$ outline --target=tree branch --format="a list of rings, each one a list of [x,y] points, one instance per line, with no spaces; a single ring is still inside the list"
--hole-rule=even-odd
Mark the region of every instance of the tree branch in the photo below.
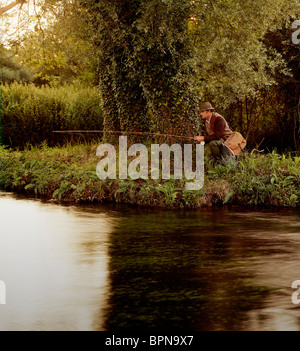
[[[0,15],[2,15],[6,12],[13,8],[19,4],[23,4],[22,5],[27,1],[25,0],[17,0],[12,2],[8,5],[0,8]]]

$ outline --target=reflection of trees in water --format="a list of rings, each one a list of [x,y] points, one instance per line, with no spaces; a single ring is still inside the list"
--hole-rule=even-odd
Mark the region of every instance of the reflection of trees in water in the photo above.
[[[110,271],[111,291],[106,326],[107,330],[134,329],[156,329],[218,330],[238,330],[244,317],[244,312],[263,303],[266,290],[251,284],[251,278],[242,262],[243,256],[255,251],[255,243],[242,241],[239,236],[231,236],[230,222],[224,212],[219,212],[217,218],[212,211],[198,212],[172,212],[168,211],[141,213],[128,210],[111,236],[110,255]],[[235,223],[235,231],[244,230]]]

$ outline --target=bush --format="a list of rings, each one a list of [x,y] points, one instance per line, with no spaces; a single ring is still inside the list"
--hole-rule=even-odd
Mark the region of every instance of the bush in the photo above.
[[[43,142],[52,143],[54,130],[73,129],[103,130],[103,120],[99,92],[97,88],[69,86],[57,87],[37,87],[31,84],[22,84],[14,83],[10,85],[5,85],[1,86],[2,94],[3,141],[5,145],[22,148],[28,144],[35,145]]]

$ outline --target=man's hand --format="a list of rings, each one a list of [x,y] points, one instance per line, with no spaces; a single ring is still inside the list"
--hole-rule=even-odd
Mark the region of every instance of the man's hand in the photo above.
[[[204,140],[204,136],[197,136],[193,138],[195,139],[194,140],[199,142],[203,142]]]

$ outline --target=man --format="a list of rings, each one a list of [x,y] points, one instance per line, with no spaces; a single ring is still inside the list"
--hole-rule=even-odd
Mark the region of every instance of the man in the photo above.
[[[205,102],[200,105],[200,113],[201,117],[205,122],[206,136],[197,136],[193,139],[199,142],[205,142],[209,145],[212,155],[217,162],[222,164],[226,164],[233,160],[234,157],[231,157],[231,153],[223,144],[226,139],[231,135],[232,131],[229,126],[226,120],[219,114],[213,111],[215,110],[209,102]]]

